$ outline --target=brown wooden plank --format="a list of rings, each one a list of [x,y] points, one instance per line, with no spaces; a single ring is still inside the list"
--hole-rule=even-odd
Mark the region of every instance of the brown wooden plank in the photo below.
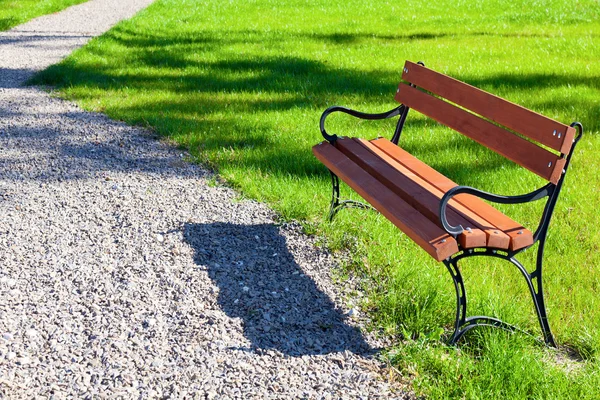
[[[453,199],[448,204],[448,210],[452,210],[458,213],[470,221],[468,225],[461,223],[465,228],[474,226],[485,233],[486,237],[486,246],[501,249],[508,249],[510,245],[510,237],[497,227],[491,223]],[[382,150],[367,140],[362,139],[358,139],[362,145],[368,148],[380,157],[389,165],[421,186],[434,195],[439,203],[445,192],[431,184],[397,161]],[[470,248],[467,243],[463,244],[461,238],[466,235],[470,235],[467,230],[466,233],[458,237],[460,245],[464,248]],[[455,226],[456,224],[451,222]]]
[[[575,129],[516,104],[455,79],[412,62],[408,61],[404,65],[402,79],[433,93],[447,99],[508,128],[564,154],[568,154],[571,148],[575,134]]]
[[[469,137],[474,140],[535,173],[556,185],[564,167],[565,159],[560,157],[545,149],[458,107],[430,95],[410,86],[401,84],[396,96],[396,100]]]
[[[335,147],[362,168],[420,212],[435,224],[441,227],[439,216],[439,207],[440,199],[408,177],[400,173],[360,143],[350,138],[342,138],[335,141]],[[468,226],[472,228],[458,237],[459,242],[463,248],[485,247],[487,242],[486,234],[471,221],[459,214],[455,210],[449,209],[447,215],[450,224]]]
[[[455,239],[433,223],[360,167],[332,145],[327,142],[323,142],[313,147],[313,152],[317,158],[343,181],[347,184],[427,252],[438,261],[443,260],[458,252],[458,245]]]
[[[461,204],[473,212],[477,214],[507,234],[511,240],[509,249],[513,251],[526,247],[533,244],[533,233],[495,208],[482,200],[474,196],[464,194],[460,194],[453,198]],[[397,161],[433,185],[446,192],[457,185],[454,182],[394,144],[386,139],[380,138],[370,142],[382,150]]]

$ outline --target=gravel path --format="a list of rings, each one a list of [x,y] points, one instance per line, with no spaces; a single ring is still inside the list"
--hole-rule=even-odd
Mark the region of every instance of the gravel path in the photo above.
[[[293,225],[278,225],[268,207],[252,201],[237,201],[233,190],[210,184],[210,173],[185,161],[185,155],[143,131],[79,109],[36,88],[20,86],[31,74],[55,62],[105,29],[149,4],[150,0],[91,1],[54,15],[43,17],[0,35],[0,397],[13,398],[312,398],[404,398],[408,397],[381,377],[382,366],[374,356],[379,343],[360,333],[345,307],[344,289],[331,285],[330,270],[335,267],[331,258]]]

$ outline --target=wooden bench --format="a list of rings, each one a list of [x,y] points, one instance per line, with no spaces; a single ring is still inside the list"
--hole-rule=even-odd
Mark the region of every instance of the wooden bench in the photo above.
[[[454,345],[469,329],[480,325],[496,326],[511,330],[515,328],[495,318],[484,316],[467,317],[467,297],[458,263],[462,259],[475,256],[488,256],[507,260],[517,267],[527,281],[546,345],[556,347],[547,319],[542,286],[542,261],[548,226],[576,144],[582,136],[583,127],[576,122],[568,126],[430,69],[421,64],[407,61],[394,99],[400,103],[396,109],[380,114],[368,114],[337,106],[328,108],[321,117],[320,128],[325,141],[313,147],[314,154],[331,172],[333,186],[330,219],[343,207],[368,205],[339,199],[339,178],[347,184],[435,259],[444,263],[452,276],[457,296],[456,321],[449,342]],[[533,192],[517,196],[502,196],[459,185],[397,146],[410,107],[415,110],[459,132],[543,178],[548,183]],[[339,137],[326,133],[325,120],[332,112],[341,112],[364,119],[381,119],[399,117],[392,139],[378,138],[373,140]],[[524,203],[541,199],[546,201],[539,226],[533,231],[510,218],[485,201],[511,204]],[[538,242],[536,267],[531,273],[514,257]]]

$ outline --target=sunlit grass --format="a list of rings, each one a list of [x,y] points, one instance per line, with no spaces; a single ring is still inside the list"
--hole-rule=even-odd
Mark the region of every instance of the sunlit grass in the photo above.
[[[220,175],[247,196],[268,202],[284,219],[301,219],[309,230],[325,236],[330,249],[350,250],[347,272],[363,276],[366,299],[361,306],[372,315],[372,328],[398,339],[394,363],[415,376],[418,390],[436,397],[500,397],[537,398],[600,397],[598,382],[600,342],[600,230],[598,225],[600,120],[600,7],[597,1],[453,2],[384,2],[266,1],[234,2],[161,0],[130,22],[122,23],[37,79],[60,86],[61,93],[89,109],[103,111],[111,117],[150,128],[188,148],[197,160],[219,171]],[[367,211],[342,211],[332,225],[324,221],[330,196],[330,181],[326,170],[312,155],[310,148],[322,139],[317,127],[321,111],[336,103],[376,113],[394,108],[393,96],[405,59],[416,61],[566,123],[579,119],[587,130],[576,152],[552,222],[546,250],[545,281],[550,322],[560,346],[573,348],[585,361],[568,360],[569,368],[558,366],[555,355],[518,336],[495,333],[468,336],[464,352],[446,348],[437,341],[422,341],[452,323],[456,297],[444,265],[435,262],[382,217]],[[519,194],[541,186],[541,179],[411,110],[401,145],[457,182],[502,194]],[[496,261],[476,259],[464,265],[471,314],[494,314],[540,337],[529,293],[517,271]],[[357,122],[348,117],[332,116],[328,129],[349,136],[392,136],[393,122]],[[539,221],[542,204],[503,206],[502,210],[533,230]],[[522,261],[531,268],[535,262],[533,251],[523,254]],[[540,377],[523,382],[521,376]]]
[[[0,31],[6,30],[39,16],[56,12],[73,5],[82,3],[88,0],[0,0]]]

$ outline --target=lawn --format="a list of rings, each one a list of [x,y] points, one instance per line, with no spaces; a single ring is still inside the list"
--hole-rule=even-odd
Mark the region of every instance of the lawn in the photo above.
[[[301,220],[307,233],[319,234],[330,249],[348,254],[340,279],[352,274],[363,278],[361,307],[372,319],[369,328],[393,338],[396,345],[383,355],[406,376],[411,377],[416,391],[432,398],[600,398],[600,232],[597,207],[600,191],[600,134],[600,3],[591,0],[577,1],[530,0],[519,2],[483,1],[460,2],[411,0],[400,3],[368,1],[223,1],[159,0],[132,20],[120,24],[35,80],[59,86],[61,95],[118,120],[147,127],[190,151],[195,160],[212,168],[245,196],[269,203],[284,220]],[[394,108],[393,96],[405,60],[422,61],[428,66],[568,124],[578,119],[586,130],[576,152],[552,221],[546,249],[545,278],[549,317],[560,351],[546,349],[525,335],[482,329],[469,333],[457,349],[442,344],[453,320],[455,296],[448,272],[379,215],[366,211],[342,211],[332,225],[325,221],[330,193],[329,174],[312,155],[310,147],[322,139],[318,129],[319,114],[329,105],[339,104],[374,113]],[[542,180],[411,110],[401,145],[457,182],[501,194],[520,194],[541,186]],[[541,336],[525,284],[514,268],[494,261],[476,259],[466,264],[464,270],[471,314],[495,314],[537,336]],[[357,122],[348,117],[335,116],[327,129],[348,136],[392,136],[393,122]],[[539,221],[542,206],[535,203],[525,207],[505,206],[502,210],[533,230]],[[520,259],[530,269],[534,264],[533,250]]]
[[[88,0],[0,0],[0,31],[6,30],[40,16],[60,11],[72,5],[83,3]]]

